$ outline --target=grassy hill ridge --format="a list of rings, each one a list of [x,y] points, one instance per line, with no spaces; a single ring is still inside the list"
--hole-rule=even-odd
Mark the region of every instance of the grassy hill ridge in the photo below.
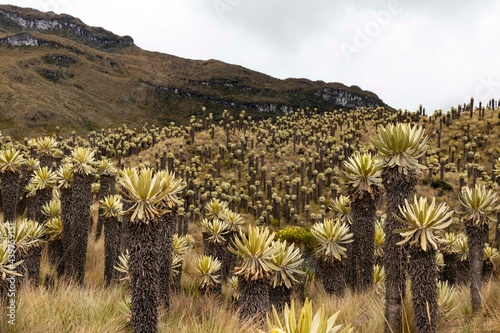
[[[340,83],[328,83],[303,79],[291,79],[281,80],[243,67],[214,60],[192,60],[161,53],[145,51],[134,45],[132,37],[121,37],[101,28],[89,27],[79,20],[68,15],[60,15],[12,6],[0,5],[0,131],[17,139],[28,135],[41,135],[53,132],[58,124],[63,131],[76,131],[80,133],[103,127],[116,127],[124,123],[130,126],[141,126],[146,122],[164,125],[170,122],[184,122],[204,106],[217,118],[223,109],[238,112],[243,109],[256,118],[272,117],[298,108],[317,107],[321,112],[341,107],[347,109],[385,105],[378,95],[355,86],[348,87]]]

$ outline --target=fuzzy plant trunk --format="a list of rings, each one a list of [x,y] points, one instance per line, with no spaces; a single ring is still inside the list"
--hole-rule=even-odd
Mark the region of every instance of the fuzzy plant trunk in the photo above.
[[[70,187],[61,187],[60,190],[61,214],[62,228],[63,264],[63,273],[68,276],[73,275],[72,268],[72,222],[74,217],[72,213],[72,191]]]
[[[56,268],[57,275],[60,277],[64,274],[64,248],[62,238],[56,239],[48,242],[48,257],[50,264]]]
[[[228,246],[227,248],[228,243],[216,243],[218,244],[214,244],[214,252],[208,255],[211,255],[220,260],[221,264],[220,273],[221,271],[221,281],[225,281],[230,277],[229,273],[230,273],[229,263],[228,258],[229,260],[229,253]]]
[[[271,308],[269,296],[269,291],[270,283],[268,279],[261,278],[254,280],[246,280],[240,276],[239,281],[239,288],[240,296],[238,303],[240,310],[240,319],[245,320],[252,318],[254,318],[258,321],[263,324],[266,314]]]
[[[317,269],[317,260],[314,254],[314,250],[310,248],[306,247],[305,247],[303,251],[303,260],[304,258],[303,264],[304,268],[308,271],[315,272],[315,278],[319,278],[319,273]]]
[[[346,286],[346,281],[344,277],[344,271],[345,267],[344,261],[339,261],[335,259],[331,258],[324,260],[322,258],[318,258],[316,267],[317,269],[319,280],[322,284],[326,292],[330,295],[335,295],[341,297],[344,295]]]
[[[19,172],[7,171],[2,174],[2,184],[1,188],[2,204],[2,208],[3,212],[4,222],[11,221],[15,221],[17,214],[18,200]]]
[[[376,208],[377,200],[372,198],[367,194],[361,199],[353,200],[351,213],[353,218],[351,229],[354,235],[351,245],[350,273],[348,276],[353,278],[354,289],[360,291],[368,290],[373,284],[373,269],[375,262],[375,248],[374,244],[376,215]]]
[[[36,207],[37,209],[36,200],[37,200],[36,196],[30,195],[31,196],[26,195],[26,206],[27,204],[26,215],[27,219],[31,220],[35,220],[36,216]]]
[[[438,310],[437,293],[437,279],[438,273],[435,261],[436,253],[432,250],[424,251],[420,248],[412,247],[409,248],[411,259],[409,266],[409,273],[411,280],[411,284],[412,300],[415,319],[416,333],[435,333],[437,330]]]
[[[456,279],[457,284],[462,285],[468,285],[470,281],[470,272],[469,268],[470,268],[469,260],[465,260],[460,260],[457,262]]]
[[[470,290],[472,309],[476,313],[480,310],[482,305],[481,298],[482,279],[483,267],[484,246],[484,242],[488,234],[488,225],[473,226],[471,222],[466,225],[466,231],[468,239],[469,249]]]
[[[0,306],[3,307],[7,305],[8,305],[9,299],[8,295],[10,287],[10,284],[15,285],[16,283],[16,278],[11,276],[7,276],[5,280],[0,279]]]
[[[285,306],[285,304],[290,303],[292,291],[292,288],[288,288],[284,285],[280,286],[270,288],[269,294],[271,305],[272,305],[279,311],[283,310]]]
[[[23,215],[26,210],[27,206],[27,194],[24,189],[29,182],[31,175],[31,170],[28,170],[26,166],[24,165],[22,166],[21,167],[21,171],[19,177],[18,189],[17,194],[18,198],[17,213],[19,215]]]
[[[202,236],[203,250],[203,254],[206,255],[210,255],[208,254],[209,248],[209,242],[208,238],[210,237],[209,233],[206,232],[202,232]]]
[[[122,224],[117,217],[102,217],[104,225],[104,242],[105,260],[104,277],[105,285],[110,285],[117,277],[117,272],[114,268],[119,256],[120,252],[120,244],[122,228]]]
[[[172,276],[171,277],[170,292],[174,293],[178,293],[181,291],[181,287],[182,269],[182,264],[179,273]]]
[[[494,269],[494,265],[492,261],[490,260],[484,260],[483,263],[483,269],[482,271],[483,279],[486,283],[487,282],[492,279]]]
[[[35,195],[34,198],[34,215],[33,219],[40,224],[43,224],[46,218],[47,218],[42,212],[43,206],[52,200],[52,189],[50,188],[43,188],[45,189],[38,190]]]
[[[442,276],[443,280],[448,282],[449,286],[455,285],[457,282],[457,265],[458,255],[455,253],[443,253],[443,257],[445,265],[443,269]]]
[[[497,210],[496,221],[494,244],[494,247],[499,248],[500,246],[500,210]],[[499,183],[500,185],[500,175],[498,176],[497,177],[497,183]]]
[[[185,235],[185,233],[183,231],[183,217],[181,216],[180,215],[177,219],[177,225],[176,229],[178,236]]]
[[[227,275],[229,271],[228,266],[229,251],[227,246],[227,242],[221,243],[217,243],[207,240],[206,245],[204,249],[204,254],[208,256],[212,256],[217,259],[221,262],[221,270],[220,268],[221,276],[221,281],[225,281],[229,276]]]
[[[189,232],[189,219],[184,216],[180,216],[179,219],[181,221],[183,221],[182,233],[183,235],[187,235]]]
[[[348,287],[352,290],[355,290],[356,286],[356,280],[355,276],[356,272],[355,268],[354,257],[353,252],[357,250],[353,247],[353,243],[351,242],[352,243],[345,244],[346,252],[346,256],[344,260],[343,259],[344,263],[343,268],[344,268],[343,275],[345,279],[346,285]]]
[[[173,237],[176,226],[177,220],[180,217],[175,213],[162,215],[160,222],[160,233],[159,237],[160,257],[160,265],[159,288],[160,301],[168,311],[170,304],[170,293],[172,280],[171,275],[171,271],[173,255]]]
[[[400,234],[395,234],[394,230],[403,228],[405,226],[395,218],[393,213],[402,218],[399,210],[399,206],[403,206],[405,199],[409,199],[412,194],[417,183],[417,177],[414,171],[408,171],[407,174],[400,172],[396,168],[384,169],[382,174],[383,184],[386,190],[387,217],[384,228],[386,236],[384,246],[384,255],[383,262],[385,270],[385,333],[402,332],[402,301],[405,296],[405,277],[406,247],[397,245],[401,238]]]
[[[120,252],[125,253],[128,248],[129,250],[131,240],[129,224],[130,222],[130,216],[126,214],[125,213],[122,217],[122,234],[120,246]],[[132,203],[125,201],[124,200],[122,210],[125,211],[131,208],[132,207]]]
[[[40,267],[42,247],[41,245],[37,246],[29,247],[25,261],[23,263],[25,266],[25,272],[24,281],[28,283],[33,286],[37,287],[39,285],[40,275]]]
[[[72,185],[72,211],[74,218],[72,222],[72,270],[74,274],[75,280],[79,285],[83,285],[85,272],[86,257],[89,231],[90,227],[92,196],[91,186],[94,176],[76,173]]]
[[[101,175],[100,180],[100,186],[98,196],[98,201],[99,201],[109,195],[114,195],[116,192],[115,188],[116,184],[116,178],[112,176],[106,175]],[[97,221],[96,231],[95,236],[96,241],[100,239],[102,233],[103,225],[106,219],[99,214]]]
[[[225,265],[222,265],[221,270],[223,267],[224,271],[222,275],[227,279],[230,278],[235,267],[237,262],[237,256],[231,252],[227,250],[225,261]],[[227,245],[232,244],[233,244],[234,239],[238,236],[238,232],[234,231],[230,231],[227,237],[228,241]]]
[[[39,156],[38,157],[40,165],[40,168],[46,167],[50,168],[54,167],[54,164],[56,160],[54,157],[46,154],[42,154]]]
[[[129,266],[131,299],[131,317],[130,322],[133,329],[134,333],[156,333],[158,330],[158,313],[159,297],[160,253],[158,243],[161,227],[159,221],[151,221],[147,224],[142,221],[128,222],[129,234],[134,236],[130,238],[129,250],[130,256]]]

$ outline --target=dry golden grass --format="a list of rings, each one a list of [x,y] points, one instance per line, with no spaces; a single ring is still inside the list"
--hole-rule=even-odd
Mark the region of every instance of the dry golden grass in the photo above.
[[[103,286],[103,273],[104,259],[102,238],[97,242],[93,242],[93,232],[89,238],[85,287],[80,287],[66,281],[56,281],[54,288],[39,287],[33,288],[28,286],[22,289],[19,294],[15,326],[8,325],[5,321],[5,317],[0,316],[0,332],[58,333],[63,332],[99,333],[132,332],[127,325],[126,316],[121,312],[119,303],[128,293],[127,288],[123,283],[107,288]],[[230,301],[228,285],[223,287],[223,299],[219,301],[193,294],[194,289],[191,263],[196,253],[202,252],[200,241],[198,247],[187,255],[182,281],[183,293],[173,296],[169,313],[160,308],[160,332],[169,333],[190,333],[195,332],[226,333],[257,332],[258,325],[253,321],[239,322],[236,306]],[[305,296],[312,300],[315,309],[324,303],[327,314],[331,315],[340,310],[338,321],[344,324],[352,323],[355,332],[364,333],[383,332],[384,322],[383,314],[384,310],[383,295],[374,290],[355,295],[348,290],[343,298],[327,295],[320,285],[312,283],[306,286]],[[453,333],[480,332],[500,332],[500,283],[495,279],[485,285],[483,290],[484,308],[480,313],[472,316],[468,287],[458,287],[458,297],[461,303],[445,318],[441,318],[439,324],[439,332]],[[413,333],[412,324],[411,302],[407,301],[404,308],[405,314],[405,332]],[[50,272],[45,253],[42,262],[42,274]],[[192,226],[191,231],[197,239],[201,240],[199,228]],[[295,297],[297,304],[301,305],[300,300]]]

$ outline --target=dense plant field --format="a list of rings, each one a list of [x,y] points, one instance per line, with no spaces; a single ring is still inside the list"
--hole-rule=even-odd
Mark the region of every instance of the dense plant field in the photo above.
[[[87,137],[60,137],[57,131],[51,137],[29,138],[20,143],[1,136],[0,167],[2,210],[0,232],[1,308],[1,331],[24,332],[215,332],[257,331],[290,332],[290,323],[299,321],[300,332],[476,332],[500,330],[500,319],[497,314],[500,289],[495,269],[500,238],[497,228],[500,116],[493,100],[487,107],[471,103],[427,116],[422,108],[416,112],[390,111],[382,108],[320,113],[313,109],[300,110],[275,119],[254,121],[243,112],[233,115],[225,110],[219,122],[205,108],[185,126],[127,128],[105,129],[89,133]],[[307,326],[318,321],[324,324],[319,331]]]

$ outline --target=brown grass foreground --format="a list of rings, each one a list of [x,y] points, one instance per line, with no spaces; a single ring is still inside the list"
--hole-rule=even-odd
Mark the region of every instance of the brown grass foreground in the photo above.
[[[56,281],[53,288],[42,287],[34,288],[27,286],[19,291],[15,322],[15,326],[8,324],[4,315],[0,316],[0,332],[61,333],[65,332],[98,333],[132,332],[127,324],[127,318],[119,304],[129,293],[124,283],[108,288],[104,288],[103,275],[104,260],[103,247],[103,239],[95,243],[93,233],[89,240],[85,286],[81,288],[65,281]],[[224,296],[222,301],[203,298],[192,293],[194,281],[190,275],[191,267],[189,263],[192,256],[188,255],[183,276],[184,293],[173,296],[169,313],[160,308],[160,332],[191,333],[195,332],[226,333],[257,332],[258,326],[253,322],[240,322],[228,288],[224,288]],[[328,316],[340,310],[339,321],[344,324],[352,323],[355,332],[364,333],[383,332],[384,323],[383,312],[383,296],[374,289],[364,294],[353,294],[349,292],[342,298],[328,296],[319,285],[309,285],[304,294],[312,300],[315,308],[324,304]],[[500,332],[500,283],[495,279],[484,287],[483,293],[485,306],[481,312],[472,317],[468,288],[463,287],[457,288],[459,303],[448,317],[440,319],[438,332],[450,333],[483,332]],[[412,332],[411,303],[405,302],[405,332]],[[51,270],[45,254],[42,263],[42,275],[48,274]],[[0,309],[0,313],[4,313],[5,309]]]

